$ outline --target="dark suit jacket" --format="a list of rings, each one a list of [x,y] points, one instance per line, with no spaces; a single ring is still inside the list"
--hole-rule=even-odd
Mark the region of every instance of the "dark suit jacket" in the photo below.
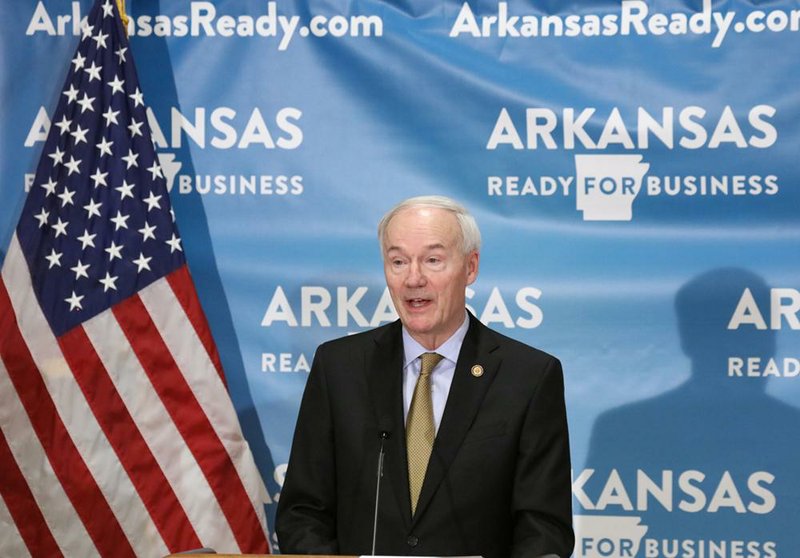
[[[286,478],[278,504],[276,528],[282,553],[368,555],[371,551],[377,464],[381,429],[392,433],[385,443],[384,476],[381,483],[376,554],[388,555],[466,555],[531,557],[552,553],[565,557],[571,555],[574,539],[571,523],[571,477],[562,370],[558,359],[492,331],[470,315],[470,327],[464,340],[414,518],[410,511],[402,396],[403,347],[400,321],[367,332],[325,343],[318,348],[302,401]],[[482,376],[473,376],[470,369],[476,364],[484,367]]]

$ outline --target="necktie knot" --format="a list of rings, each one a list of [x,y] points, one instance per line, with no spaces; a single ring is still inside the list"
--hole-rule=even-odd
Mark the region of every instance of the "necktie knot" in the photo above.
[[[421,371],[421,375],[428,375],[432,372],[435,367],[443,358],[443,356],[437,353],[433,352],[426,352],[421,355],[422,362]]]

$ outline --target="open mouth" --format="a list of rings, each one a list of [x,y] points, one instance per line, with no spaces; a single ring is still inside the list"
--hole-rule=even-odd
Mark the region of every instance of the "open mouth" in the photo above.
[[[430,303],[430,299],[418,298],[414,298],[410,299],[406,299],[406,305],[413,309],[418,309],[426,307]]]

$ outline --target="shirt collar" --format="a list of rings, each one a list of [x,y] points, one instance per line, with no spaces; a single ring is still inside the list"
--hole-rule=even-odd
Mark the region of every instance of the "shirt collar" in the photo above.
[[[454,334],[438,347],[431,351],[427,349],[414,339],[404,325],[402,331],[404,351],[404,368],[421,356],[424,352],[436,352],[455,364],[457,361],[460,349],[469,327],[469,316],[465,309],[464,320]]]

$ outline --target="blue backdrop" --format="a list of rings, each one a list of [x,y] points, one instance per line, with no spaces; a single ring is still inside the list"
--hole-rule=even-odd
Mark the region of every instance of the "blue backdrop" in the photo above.
[[[797,161],[800,144],[800,9],[795,1],[591,0],[573,2],[413,0],[179,1],[127,0],[131,43],[190,266],[216,338],[237,410],[274,504],[279,497],[298,405],[316,345],[396,318],[384,287],[375,225],[385,210],[407,196],[434,193],[457,197],[475,213],[484,235],[481,272],[467,299],[476,316],[502,332],[559,356],[564,363],[572,447],[578,557],[799,557],[800,464],[800,172]],[[80,28],[91,1],[20,1],[0,3],[0,246],[7,246],[37,163]]]

